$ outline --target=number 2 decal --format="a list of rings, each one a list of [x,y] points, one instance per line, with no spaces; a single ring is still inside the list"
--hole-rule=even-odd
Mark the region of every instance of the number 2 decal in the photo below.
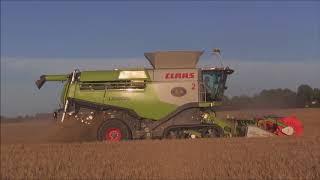
[[[196,87],[195,83],[192,83],[192,90],[195,90],[195,85]]]

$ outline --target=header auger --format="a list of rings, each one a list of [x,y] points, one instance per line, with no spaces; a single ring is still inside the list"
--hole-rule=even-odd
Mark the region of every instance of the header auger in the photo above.
[[[216,107],[220,105],[226,88],[227,77],[235,71],[227,67],[214,67],[198,68],[197,64],[200,57],[203,53],[202,51],[160,51],[144,53],[153,68],[147,69],[125,69],[90,71],[82,71],[76,70],[69,74],[53,75],[43,75],[35,82],[39,90],[46,81],[64,81],[64,86],[61,97],[63,107],[55,113],[55,117],[59,117],[61,125],[80,126],[87,129],[88,136],[95,136],[97,140],[105,141],[117,141],[131,139],[164,138],[196,138],[248,136],[270,136],[283,134],[288,135],[298,135],[302,131],[297,119],[293,117],[289,119],[265,117],[261,119],[244,120],[230,119],[220,119],[216,117]],[[213,53],[221,53],[216,48]]]

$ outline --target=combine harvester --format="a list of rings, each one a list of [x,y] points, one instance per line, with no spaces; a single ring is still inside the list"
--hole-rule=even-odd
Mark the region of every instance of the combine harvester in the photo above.
[[[89,136],[95,136],[98,141],[116,141],[133,139],[192,138],[233,137],[261,137],[279,135],[302,135],[302,124],[294,117],[266,117],[241,120],[237,119],[220,119],[216,117],[216,109],[221,103],[226,87],[227,77],[235,71],[225,67],[196,68],[198,61],[204,51],[161,51],[161,52],[144,53],[153,68],[147,69],[122,69],[95,71],[84,71],[74,70],[71,74],[53,75],[43,75],[35,82],[39,90],[46,81],[65,81],[61,99],[63,107],[54,112],[54,116],[60,119],[58,123],[67,126],[79,126],[86,129]],[[214,49],[214,53],[220,56],[220,49]]]

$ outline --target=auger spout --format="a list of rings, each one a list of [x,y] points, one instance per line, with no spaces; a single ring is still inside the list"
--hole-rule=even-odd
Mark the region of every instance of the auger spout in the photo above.
[[[46,81],[64,81],[68,80],[68,79],[70,75],[68,74],[63,74],[61,75],[41,75],[39,81],[38,79],[35,83],[37,86],[39,90],[42,86],[43,86]]]

